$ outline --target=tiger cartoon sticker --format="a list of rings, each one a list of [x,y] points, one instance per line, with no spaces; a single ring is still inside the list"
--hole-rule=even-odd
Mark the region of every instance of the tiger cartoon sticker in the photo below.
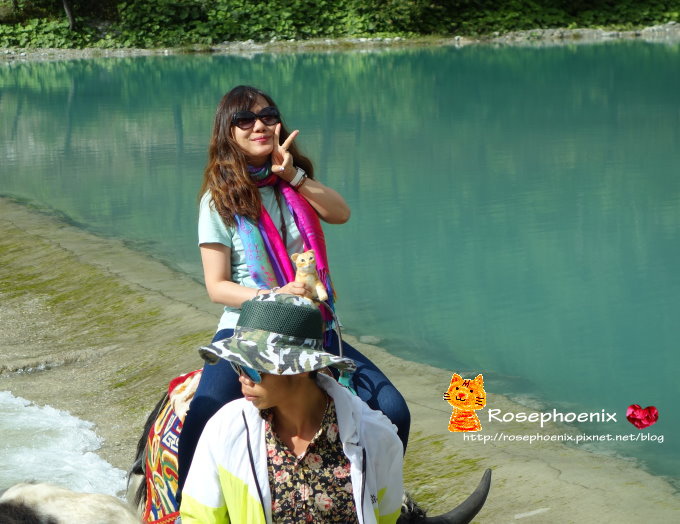
[[[448,426],[449,431],[454,432],[459,432],[480,431],[482,428],[480,420],[474,411],[484,408],[486,404],[486,394],[483,385],[483,377],[480,373],[474,380],[464,379],[454,372],[449,387],[443,397],[453,408],[452,414]]]

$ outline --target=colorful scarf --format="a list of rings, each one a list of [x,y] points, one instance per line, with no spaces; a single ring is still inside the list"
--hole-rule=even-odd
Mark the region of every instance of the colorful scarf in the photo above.
[[[268,289],[278,286],[283,286],[295,279],[295,270],[280,234],[263,204],[260,217],[257,224],[246,217],[235,215],[237,229],[243,243],[245,254],[245,260],[249,273],[259,288]],[[327,289],[329,306],[334,309],[334,292],[331,281],[324,235],[318,216],[312,206],[287,183],[271,171],[271,164],[260,168],[254,168],[249,166],[248,170],[259,187],[271,185],[280,191],[301,235],[305,250],[314,249],[316,264],[319,278]],[[322,309],[325,319],[330,322],[331,316]]]

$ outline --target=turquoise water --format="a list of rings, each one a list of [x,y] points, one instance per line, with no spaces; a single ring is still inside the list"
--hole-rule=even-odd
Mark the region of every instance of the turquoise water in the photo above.
[[[0,73],[0,193],[40,205],[91,231],[125,239],[130,245],[200,279],[200,264],[195,241],[196,200],[214,109],[221,95],[236,83],[253,83],[274,94],[291,128],[300,128],[299,144],[316,162],[319,178],[341,192],[354,210],[350,223],[326,228],[340,312],[349,332],[379,336],[391,353],[456,371],[485,374],[487,392],[502,393],[560,411],[616,412],[618,423],[580,425],[592,433],[640,433],[624,419],[628,404],[656,405],[660,422],[645,431],[664,438],[664,442],[629,442],[605,448],[643,461],[653,472],[673,476],[680,470],[680,411],[678,399],[680,281],[680,47],[639,43],[547,48],[439,48],[367,53],[256,55],[248,57],[179,56],[2,65]]]

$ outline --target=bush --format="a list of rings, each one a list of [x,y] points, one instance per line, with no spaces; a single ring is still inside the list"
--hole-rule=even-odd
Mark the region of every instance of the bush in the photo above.
[[[59,48],[79,48],[94,45],[99,38],[95,35],[93,29],[75,33],[70,30],[67,20],[30,19],[14,26],[6,25],[0,26],[0,47],[10,47]]]
[[[502,2],[495,0],[109,0],[72,0],[73,10],[77,18],[78,31],[69,31],[61,3],[53,0],[19,0],[20,12],[11,11],[14,23],[0,26],[0,47],[172,47],[240,40],[300,39],[351,36],[440,35],[479,35],[525,29],[553,27],[633,27],[680,20],[680,0],[509,0]],[[0,0],[6,17],[9,2]]]

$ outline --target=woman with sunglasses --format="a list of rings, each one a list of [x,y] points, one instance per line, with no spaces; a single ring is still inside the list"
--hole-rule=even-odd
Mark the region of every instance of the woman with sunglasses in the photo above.
[[[350,210],[344,199],[334,190],[315,180],[312,162],[299,151],[294,143],[299,131],[288,132],[275,103],[265,92],[249,86],[238,86],[225,95],[218,106],[209,148],[209,156],[200,192],[199,243],[207,291],[212,301],[225,305],[214,341],[231,337],[243,303],[259,295],[277,292],[301,296],[311,292],[303,284],[295,282],[290,254],[314,249],[319,277],[329,291],[329,306],[333,308],[333,293],[324,238],[319,219],[332,224],[341,224],[349,220]],[[184,424],[179,443],[179,488],[183,486],[199,436],[207,420],[223,405],[241,396],[238,375],[225,363],[204,367],[202,377]],[[396,425],[405,450],[410,424],[410,415],[403,397],[375,365],[350,345],[343,343],[344,354],[358,363],[351,386],[372,409],[381,410]],[[326,347],[337,354],[337,338],[332,328],[332,316],[326,314]]]

